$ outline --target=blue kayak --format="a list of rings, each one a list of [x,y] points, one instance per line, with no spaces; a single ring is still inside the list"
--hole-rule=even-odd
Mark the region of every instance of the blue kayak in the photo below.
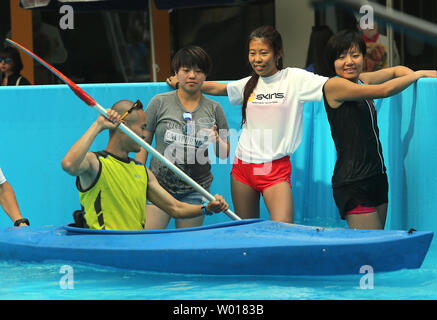
[[[374,272],[384,272],[405,269],[419,268],[424,260],[433,236],[433,232],[374,230],[353,230],[349,229],[313,227],[257,219],[236,221],[186,229],[130,231],[109,231],[84,229],[67,226],[53,227],[36,227],[8,228],[0,231],[0,260],[10,260],[32,262],[55,262],[88,264],[134,270],[171,273],[222,275],[325,275],[358,274],[362,266],[371,266]]]

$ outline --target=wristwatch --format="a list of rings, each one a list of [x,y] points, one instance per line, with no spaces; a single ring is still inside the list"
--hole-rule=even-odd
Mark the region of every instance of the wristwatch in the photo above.
[[[208,216],[213,214],[213,212],[207,211],[206,207],[207,203],[205,201],[202,205],[201,210],[203,215],[208,215]]]
[[[20,225],[22,223],[24,223],[28,225],[26,226],[30,226],[29,220],[25,218],[21,218],[23,219],[19,219],[14,222],[14,226],[16,227]]]

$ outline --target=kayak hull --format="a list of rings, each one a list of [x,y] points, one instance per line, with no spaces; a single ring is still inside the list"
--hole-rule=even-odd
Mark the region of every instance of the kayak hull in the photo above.
[[[191,274],[230,275],[326,275],[359,274],[362,266],[370,266],[374,272],[384,272],[405,269],[420,268],[432,241],[433,233],[414,231],[355,230],[347,229],[312,227],[253,219],[187,229],[139,231],[107,231],[83,229],[63,226],[59,227],[40,227],[10,228],[0,231],[0,259],[33,262],[48,262],[61,261],[67,263],[79,263],[133,270],[157,272]]]

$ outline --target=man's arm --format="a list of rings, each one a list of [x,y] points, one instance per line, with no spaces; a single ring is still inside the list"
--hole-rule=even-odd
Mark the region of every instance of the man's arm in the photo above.
[[[73,176],[78,176],[82,187],[85,188],[94,181],[99,168],[99,164],[98,160],[94,154],[88,152],[91,145],[100,132],[106,129],[116,128],[119,123],[120,115],[115,111],[111,109],[107,109],[107,118],[101,115],[97,119],[79,140],[72,146],[63,159],[61,164],[64,171]]]
[[[0,185],[0,204],[3,209],[13,222],[14,222],[22,218],[16,198],[12,187],[7,181]],[[26,224],[22,223],[18,226],[26,226]]]
[[[151,202],[174,218],[190,218],[202,215],[201,209],[202,205],[194,205],[178,201],[169,194],[159,183],[155,176],[150,170],[146,169],[148,173],[149,180],[148,181],[148,197]],[[206,206],[206,210],[209,212],[213,212],[218,213],[224,211],[226,211],[229,207],[221,195],[215,195],[216,201],[209,202]]]

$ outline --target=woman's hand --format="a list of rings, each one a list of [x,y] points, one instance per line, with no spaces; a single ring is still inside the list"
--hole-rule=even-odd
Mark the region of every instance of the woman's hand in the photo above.
[[[437,77],[437,71],[435,70],[418,70],[417,72],[416,70],[416,74],[420,75],[418,76],[421,77],[430,77],[434,78]]]
[[[178,84],[179,82],[176,76],[174,75],[166,79],[166,81],[172,88],[177,89],[178,89]]]
[[[209,129],[204,129],[202,130],[207,130],[209,131],[207,135],[208,137],[208,142],[213,143],[220,141],[219,140],[219,135],[217,130],[217,126],[218,125],[214,124],[213,128]]]

